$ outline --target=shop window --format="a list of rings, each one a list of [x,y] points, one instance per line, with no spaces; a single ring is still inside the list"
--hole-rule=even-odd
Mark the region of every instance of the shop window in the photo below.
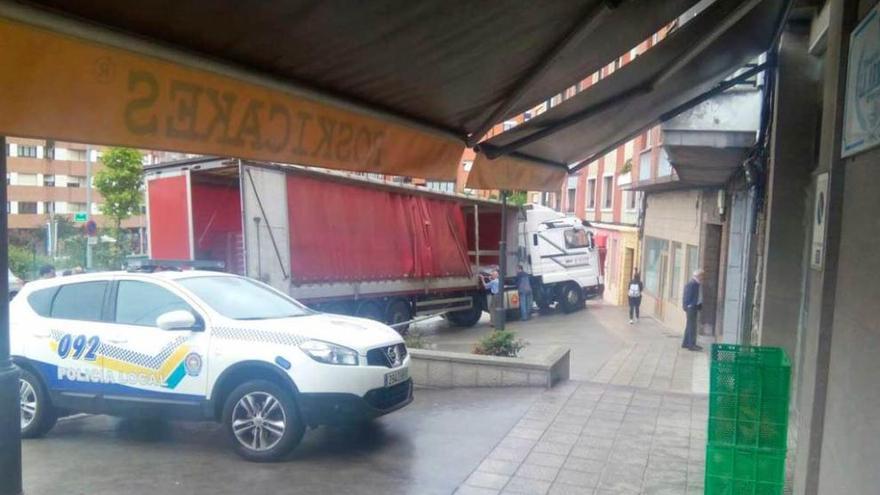
[[[670,279],[670,290],[669,299],[676,301],[680,300],[683,288],[682,281],[682,272],[684,260],[684,254],[681,243],[676,242],[672,242],[671,249],[672,255],[672,259]]]
[[[645,289],[654,294],[659,294],[660,290],[660,273],[662,269],[662,256],[665,252],[667,248],[667,241],[648,237],[645,238],[644,280]]]

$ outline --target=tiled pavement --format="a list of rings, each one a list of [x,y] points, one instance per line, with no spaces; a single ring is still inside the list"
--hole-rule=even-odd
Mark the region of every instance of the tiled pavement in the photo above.
[[[674,338],[660,341],[640,342],[628,346],[613,355],[590,380],[594,382],[648,388],[653,390],[708,394],[709,368],[707,352],[691,352],[681,348],[678,335]],[[704,344],[701,336],[701,344],[708,348],[708,340]]]
[[[523,494],[686,494],[703,493],[707,400],[704,394],[686,394],[615,384],[571,381],[546,391],[456,491],[460,495]],[[635,370],[634,378],[645,361],[644,356]],[[620,375],[620,370],[611,377]]]

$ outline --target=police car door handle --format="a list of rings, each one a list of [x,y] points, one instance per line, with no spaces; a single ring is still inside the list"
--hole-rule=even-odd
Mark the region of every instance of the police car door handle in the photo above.
[[[46,339],[51,337],[51,333],[32,333],[33,337],[41,339]]]
[[[114,344],[123,344],[128,342],[128,340],[126,339],[107,339],[107,342]]]

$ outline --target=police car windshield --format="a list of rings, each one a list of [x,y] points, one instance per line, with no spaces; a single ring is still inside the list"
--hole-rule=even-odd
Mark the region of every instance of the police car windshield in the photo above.
[[[231,319],[242,320],[254,320],[296,317],[311,314],[309,309],[259,283],[245,278],[222,276],[203,276],[180,279],[179,283],[198,297],[220,314]]]

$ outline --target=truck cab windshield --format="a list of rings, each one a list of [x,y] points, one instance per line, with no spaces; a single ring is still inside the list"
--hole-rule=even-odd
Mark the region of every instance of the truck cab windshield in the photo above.
[[[241,277],[219,276],[202,276],[182,279],[178,282],[207,304],[213,309],[225,317],[238,320],[253,320],[285,318],[312,315],[312,311],[293,300],[282,295],[256,282]]]

